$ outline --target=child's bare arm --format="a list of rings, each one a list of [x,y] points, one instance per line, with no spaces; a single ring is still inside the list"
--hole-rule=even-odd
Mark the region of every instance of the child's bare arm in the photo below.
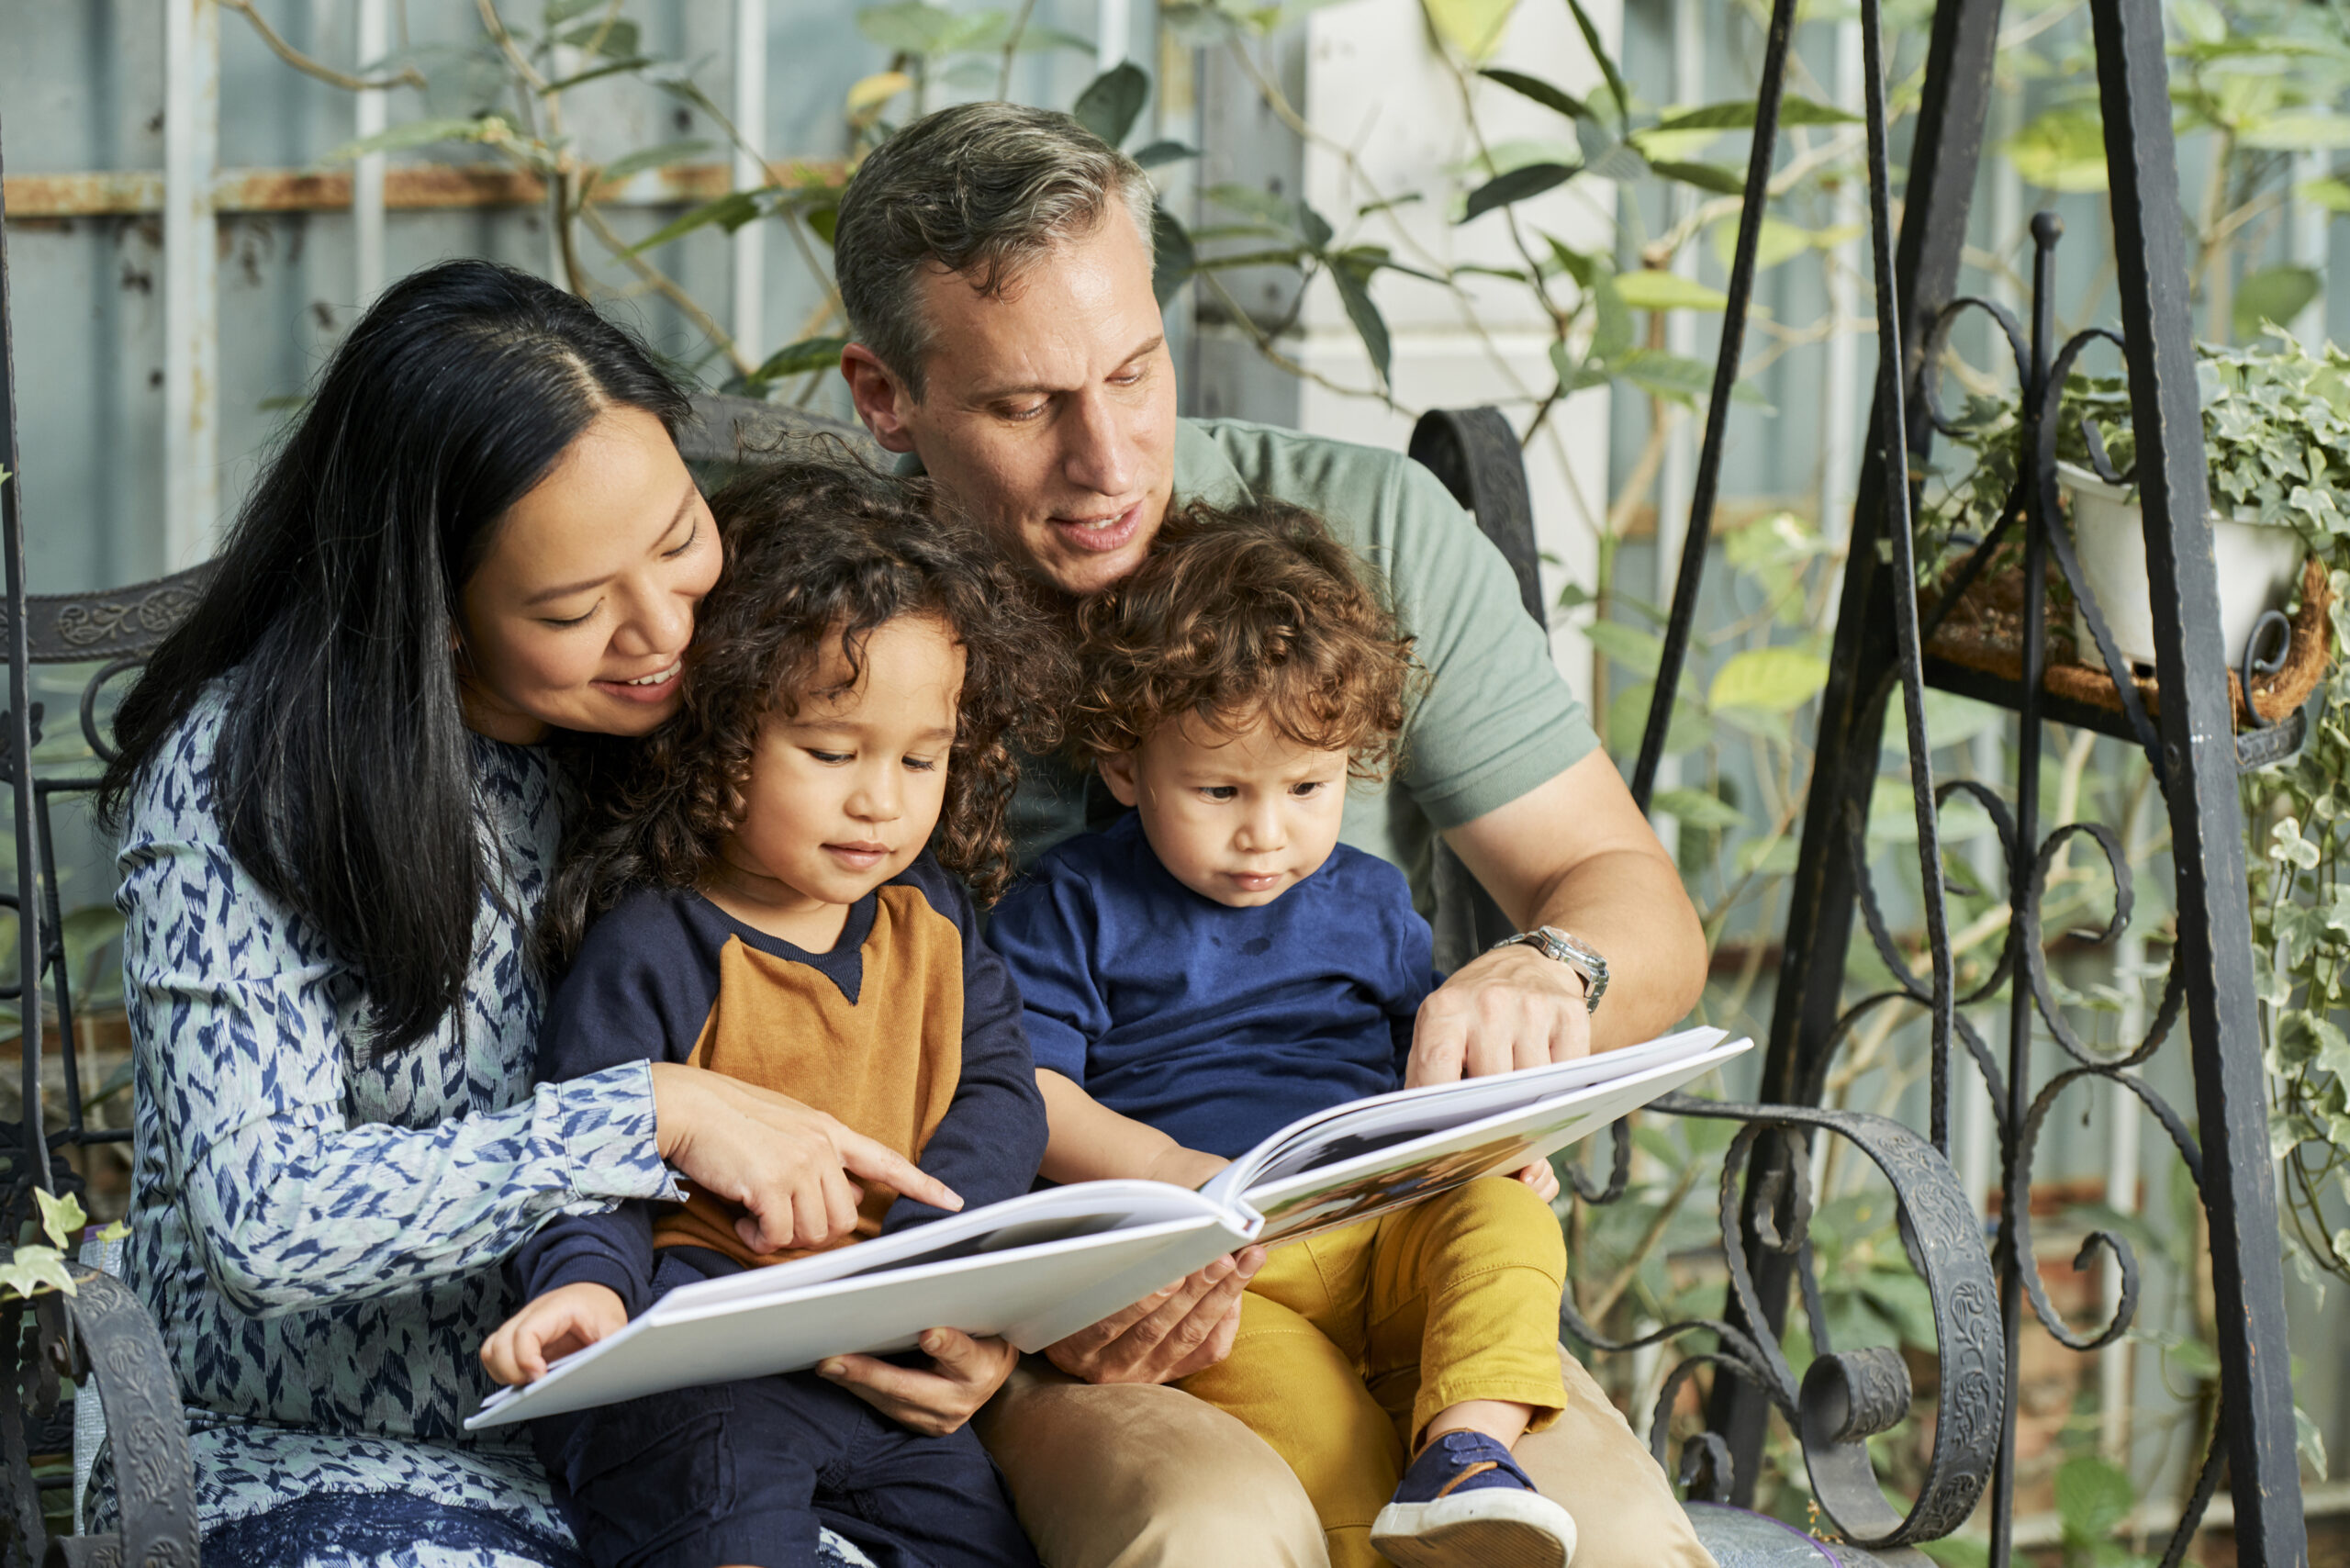
[[[1229,1163],[1228,1159],[1183,1147],[1164,1132],[1103,1106],[1072,1079],[1048,1069],[1037,1069],[1035,1077],[1046,1103],[1050,1134],[1041,1174],[1057,1182],[1120,1178],[1157,1180],[1196,1189]]]

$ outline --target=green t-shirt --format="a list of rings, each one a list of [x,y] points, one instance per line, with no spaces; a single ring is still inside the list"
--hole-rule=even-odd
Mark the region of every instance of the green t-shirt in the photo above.
[[[1403,454],[1235,420],[1181,420],[1178,423],[1174,456],[1174,499],[1234,503],[1254,497],[1274,498],[1315,512],[1388,584],[1402,623],[1429,677],[1408,711],[1399,769],[1387,786],[1355,785],[1347,803],[1342,840],[1403,868],[1427,913],[1434,838],[1521,797],[1597,749],[1597,736],[1552,662],[1546,634],[1523,609],[1518,582],[1505,559],[1433,474]],[[1086,778],[1059,760],[1028,759],[1011,816],[1022,864],[1088,826]]]

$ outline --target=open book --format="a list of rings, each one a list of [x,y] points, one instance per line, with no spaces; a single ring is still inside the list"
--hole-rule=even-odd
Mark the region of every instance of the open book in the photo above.
[[[1305,1117],[1267,1138],[1196,1192],[1157,1182],[1102,1181],[1050,1188],[866,1242],[674,1290],[612,1337],[557,1361],[535,1383],[494,1394],[465,1426],[479,1428],[614,1402],[671,1388],[805,1369],[835,1353],[904,1351],[935,1326],[1001,1338],[1035,1351],[1130,1305],[1222,1255],[1253,1243],[1275,1245],[1373,1216],[1485,1176],[1510,1173],[1573,1143],[1751,1047],[1707,1027],[1591,1058],[1378,1096]]]

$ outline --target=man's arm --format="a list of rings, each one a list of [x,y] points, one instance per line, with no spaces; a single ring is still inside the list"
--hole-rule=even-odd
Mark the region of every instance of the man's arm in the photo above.
[[[1523,945],[1481,956],[1457,972],[1424,1003],[1417,1022],[1407,1079],[1410,1084],[1449,1081],[1631,1045],[1661,1034],[1687,1013],[1702,991],[1707,965],[1705,935],[1673,864],[1605,753],[1595,751],[1528,793],[1446,834],[1447,841],[1519,930],[1551,924],[1586,940],[1610,960],[1610,986],[1597,1014],[1586,1011],[1580,974]]]

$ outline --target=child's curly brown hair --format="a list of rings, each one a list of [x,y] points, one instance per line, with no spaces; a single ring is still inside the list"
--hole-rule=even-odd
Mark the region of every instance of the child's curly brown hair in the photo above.
[[[1351,777],[1373,780],[1393,767],[1418,666],[1383,594],[1315,515],[1285,503],[1256,501],[1225,510],[1197,501],[1168,517],[1142,566],[1120,584],[1080,602],[1077,613],[1082,678],[1069,724],[1069,749],[1088,762],[1133,750],[1163,724],[1189,713],[1226,733],[1262,715],[1287,739],[1308,749],[1347,752]]]
[[[601,745],[585,771],[590,811],[567,845],[545,906],[542,956],[560,969],[595,919],[636,888],[699,886],[740,819],[740,802],[762,726],[770,714],[794,715],[801,701],[855,689],[869,633],[902,615],[935,617],[967,655],[956,737],[949,755],[944,805],[930,848],[987,903],[999,895],[1013,875],[1006,814],[1019,774],[1012,741],[1040,754],[1056,744],[1073,678],[1066,634],[1044,613],[1035,594],[977,530],[948,518],[927,483],[888,476],[845,457],[841,462],[795,461],[764,465],[721,489],[710,502],[727,554],[723,572],[699,607],[679,712],[626,749]],[[836,689],[812,689],[829,638],[838,635],[848,678]]]

